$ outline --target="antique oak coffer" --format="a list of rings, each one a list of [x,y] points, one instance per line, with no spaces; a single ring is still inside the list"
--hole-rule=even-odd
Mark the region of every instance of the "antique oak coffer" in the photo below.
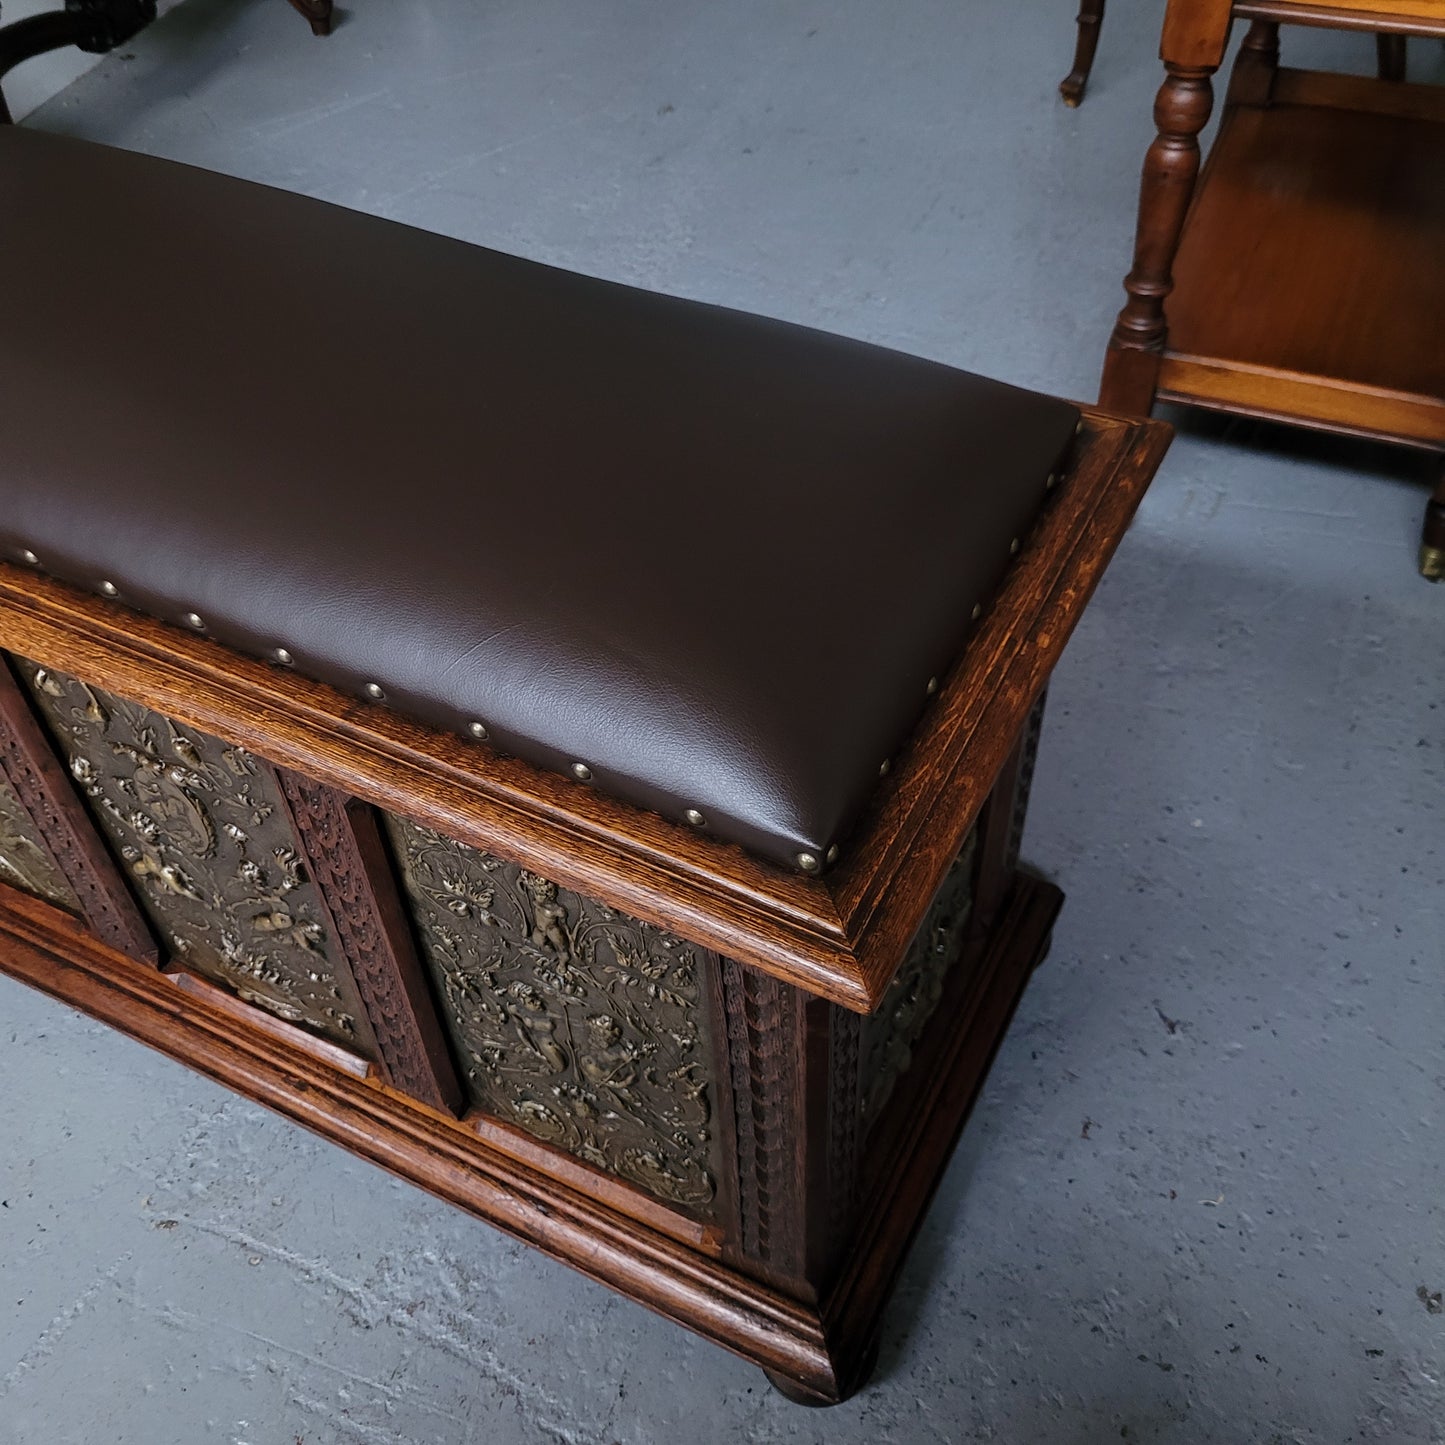
[[[1031,968],[1045,953],[1061,893],[1016,865],[1046,679],[1167,445],[1167,427],[1109,417],[857,342],[579,277],[291,195],[106,148],[12,128],[0,133],[0,251],[13,278],[0,352],[0,966],[449,1200],[754,1361],[793,1399],[840,1400],[866,1379],[887,1294]]]

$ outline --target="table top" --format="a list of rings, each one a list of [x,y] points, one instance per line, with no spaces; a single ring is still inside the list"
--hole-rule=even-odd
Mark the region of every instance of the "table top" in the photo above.
[[[1284,23],[1330,27],[1445,36],[1445,0],[1344,0],[1246,0],[1234,5],[1234,13],[1242,18],[1275,20]]]

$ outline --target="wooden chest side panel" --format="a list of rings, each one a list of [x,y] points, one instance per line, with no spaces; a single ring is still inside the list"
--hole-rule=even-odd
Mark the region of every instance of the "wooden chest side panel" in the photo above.
[[[948,873],[877,1013],[861,1019],[859,1112],[864,1136],[880,1118],[900,1078],[908,1072],[913,1054],[943,998],[950,973],[961,964],[974,898],[977,845],[977,831],[970,835]]]
[[[306,873],[274,775],[267,764],[248,752],[58,672],[18,658],[18,668],[49,725],[99,829],[106,835],[175,962],[230,989],[243,999],[365,1057],[375,1058],[375,1040],[348,968],[339,960],[314,883]]]
[[[714,1214],[721,1172],[716,1123],[718,1105],[706,978],[716,956],[512,863],[453,840],[411,819],[389,814],[386,824],[419,941],[473,1107],[643,1189],[671,1205],[708,1217]]]

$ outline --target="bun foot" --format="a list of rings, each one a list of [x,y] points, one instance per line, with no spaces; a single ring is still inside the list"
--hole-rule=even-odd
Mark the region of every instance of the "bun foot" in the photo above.
[[[844,1377],[836,1393],[822,1393],[813,1387],[775,1371],[764,1369],[763,1374],[772,1387],[792,1403],[811,1408],[822,1408],[841,1403],[862,1389],[872,1377],[879,1358],[879,1342],[876,1336],[864,1352],[855,1369]]]

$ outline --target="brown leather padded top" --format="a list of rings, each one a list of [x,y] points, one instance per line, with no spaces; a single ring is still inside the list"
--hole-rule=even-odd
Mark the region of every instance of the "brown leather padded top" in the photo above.
[[[0,328],[0,554],[95,591],[110,582],[123,602],[263,657],[283,647],[299,670],[364,698],[375,683],[388,705],[467,736],[480,723],[494,746],[680,820],[790,865],[828,857],[926,705],[928,685],[962,650],[973,609],[995,590],[1066,452],[1078,418],[1072,406],[919,359],[772,320],[593,280],[277,190],[88,143],[7,126],[0,130],[0,250],[8,283]]]

